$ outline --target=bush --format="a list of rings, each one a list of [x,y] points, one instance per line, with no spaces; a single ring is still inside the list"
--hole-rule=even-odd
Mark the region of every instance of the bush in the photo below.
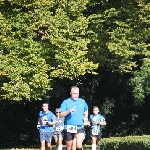
[[[121,137],[117,137],[103,138],[101,142],[101,150],[149,150],[150,148],[150,136],[143,135],[145,136],[131,136]],[[87,146],[85,144],[84,149],[91,149],[91,145]]]
[[[121,137],[117,137],[103,138],[101,142],[101,150],[149,150],[150,148],[150,136],[146,135],[142,136],[131,136]],[[19,150],[35,150],[39,149],[40,145],[36,146],[35,146],[28,148],[30,147],[22,148],[17,149]],[[86,150],[91,150],[91,145],[83,145],[83,149]],[[55,146],[54,144],[52,149],[55,150]],[[64,146],[63,150],[66,150],[65,145]],[[16,149],[15,147],[14,149]],[[13,150],[12,148],[11,150]]]

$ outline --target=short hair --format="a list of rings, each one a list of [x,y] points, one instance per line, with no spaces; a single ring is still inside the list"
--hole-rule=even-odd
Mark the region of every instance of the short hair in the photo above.
[[[47,104],[49,109],[49,104],[50,103],[44,102],[42,106],[45,104]]]
[[[97,106],[93,106],[93,109],[97,108],[99,111],[99,107]]]
[[[71,90],[74,89],[78,89],[78,90],[80,89],[76,86],[72,86],[71,89]]]

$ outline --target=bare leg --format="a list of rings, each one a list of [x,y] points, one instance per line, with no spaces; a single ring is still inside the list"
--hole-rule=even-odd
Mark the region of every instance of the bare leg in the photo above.
[[[41,145],[40,150],[45,150],[45,140],[43,140],[42,142],[41,140]]]
[[[100,140],[97,141],[98,150],[100,150]]]
[[[47,143],[48,150],[52,150],[52,148],[51,143]]]
[[[92,137],[92,150],[96,150],[96,142],[97,138],[96,137]]]
[[[61,135],[59,135],[58,138],[58,150],[62,150],[63,144],[62,146],[62,141],[63,139]]]
[[[76,138],[74,138],[72,148],[72,150],[76,150]]]
[[[59,138],[55,139],[56,148],[58,148],[58,141],[59,143],[58,139]]]
[[[75,135],[76,139],[76,147],[78,148],[82,148],[82,144],[84,137],[84,133],[78,133]]]
[[[67,150],[71,150],[72,148],[73,140],[69,140],[71,141],[66,141],[66,144]]]

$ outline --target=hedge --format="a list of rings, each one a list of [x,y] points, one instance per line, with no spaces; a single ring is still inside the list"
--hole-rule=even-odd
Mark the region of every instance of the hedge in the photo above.
[[[114,137],[106,138],[102,139],[101,144],[101,150],[149,150],[150,148],[150,136],[146,135],[142,136],[134,136],[118,137]]]
[[[150,136],[148,135],[145,135],[141,136],[131,136],[121,137],[117,137],[103,138],[101,142],[101,150],[150,150]],[[83,145],[84,149],[85,150],[91,150],[91,145]],[[55,146],[53,146],[53,150],[55,149]],[[26,149],[28,148],[24,148],[24,150]],[[28,150],[30,149],[29,147]],[[33,149],[35,148],[30,148]],[[16,150],[16,148],[14,149]],[[65,150],[65,148],[63,149]],[[37,150],[37,147],[36,148]]]

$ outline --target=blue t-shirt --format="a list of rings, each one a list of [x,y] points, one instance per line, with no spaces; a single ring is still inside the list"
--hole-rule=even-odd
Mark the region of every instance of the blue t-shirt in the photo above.
[[[62,117],[63,118],[56,117],[56,124],[54,126],[54,134],[61,134],[62,130],[63,132],[64,126],[64,119],[66,118]]]
[[[92,114],[91,113],[90,118],[91,127],[93,131],[96,130],[99,132],[101,131],[101,128],[100,124],[95,124],[94,125],[94,121],[98,121],[100,123],[100,122],[104,122],[105,120],[105,119],[101,114],[97,114],[97,115]]]
[[[68,114],[69,115],[65,116],[65,128],[66,130],[66,125],[72,125],[77,126],[78,130],[79,129],[84,127],[83,120],[84,116],[84,112],[88,110],[88,106],[84,99],[80,98],[76,99],[78,100],[74,100],[71,98],[67,98],[69,99],[64,100],[59,110],[61,111],[59,112],[65,112],[71,109],[71,108],[75,108],[77,110],[73,112]]]
[[[50,111],[46,112],[42,111],[39,112],[40,124],[40,131],[45,132],[53,132],[54,131],[53,126],[54,125],[43,125],[42,122],[44,121],[51,122],[55,120],[56,120],[56,118],[54,114]]]

